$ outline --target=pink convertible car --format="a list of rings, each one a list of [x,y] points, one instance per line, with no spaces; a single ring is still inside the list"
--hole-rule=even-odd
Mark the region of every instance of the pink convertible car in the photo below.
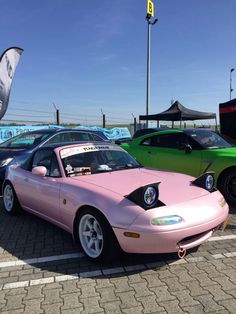
[[[71,233],[75,239],[79,241],[85,254],[95,260],[111,259],[121,249],[126,252],[141,253],[157,253],[178,252],[180,258],[185,255],[186,250],[198,246],[209,238],[215,230],[221,226],[228,216],[228,206],[220,192],[214,189],[214,179],[212,173],[207,173],[196,179],[190,176],[172,172],[153,170],[144,168],[132,157],[117,145],[102,143],[80,143],[67,145],[57,144],[45,146],[35,151],[30,158],[23,165],[12,165],[8,169],[3,187],[3,201],[5,210],[9,213],[13,213],[21,208],[53,223]]]

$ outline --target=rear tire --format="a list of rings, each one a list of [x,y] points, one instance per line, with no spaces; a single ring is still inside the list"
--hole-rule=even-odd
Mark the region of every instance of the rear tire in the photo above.
[[[81,246],[85,254],[92,260],[105,262],[114,260],[119,255],[120,249],[116,238],[112,229],[110,225],[104,217],[99,212],[92,208],[86,208],[80,212],[76,220],[75,229],[75,235],[79,240]]]
[[[3,190],[3,207],[6,212],[10,214],[15,214],[20,211],[21,207],[18,200],[17,196],[13,187],[11,183],[10,182],[6,182],[4,185]]]

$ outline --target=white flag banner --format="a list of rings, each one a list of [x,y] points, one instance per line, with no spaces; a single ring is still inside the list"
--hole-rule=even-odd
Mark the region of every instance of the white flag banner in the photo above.
[[[23,51],[23,49],[16,47],[11,47],[4,51],[2,55],[0,57],[0,121],[6,112],[8,104],[10,94],[11,86],[15,71],[17,65],[19,61],[21,55]]]

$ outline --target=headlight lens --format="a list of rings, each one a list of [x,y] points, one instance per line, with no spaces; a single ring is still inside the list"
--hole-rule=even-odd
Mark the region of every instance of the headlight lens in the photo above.
[[[165,204],[159,200],[159,190],[158,185],[159,187],[160,182],[156,182],[158,183],[149,184],[145,186],[142,186],[125,196],[129,200],[143,208],[143,209],[148,210],[155,207],[165,206]]]
[[[151,224],[154,225],[170,225],[180,223],[183,221],[182,217],[181,217],[177,215],[172,215],[168,216],[156,217],[151,220]]]
[[[213,189],[214,183],[214,179],[212,175],[210,174],[206,176],[205,187],[207,190],[211,191]]]
[[[1,161],[0,162],[0,167],[3,167],[8,165],[13,159],[14,158],[7,158]]]
[[[149,188],[148,186],[144,192],[144,202],[147,206],[151,206],[156,202],[157,198],[157,191],[153,186],[149,186]]]

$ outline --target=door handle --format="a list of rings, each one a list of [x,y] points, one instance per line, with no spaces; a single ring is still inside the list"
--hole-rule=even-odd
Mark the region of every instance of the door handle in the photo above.
[[[28,178],[24,178],[24,182],[29,182],[29,179]]]
[[[152,151],[148,151],[148,154],[154,154],[156,153]]]

